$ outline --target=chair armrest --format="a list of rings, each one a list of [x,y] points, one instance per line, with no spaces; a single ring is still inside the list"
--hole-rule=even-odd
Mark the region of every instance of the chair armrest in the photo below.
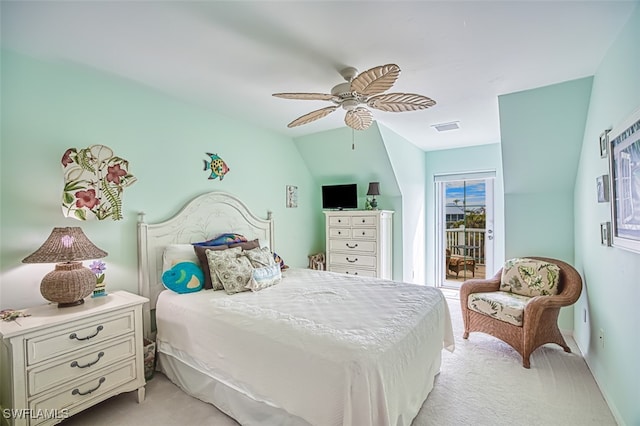
[[[469,294],[473,293],[484,292],[491,292],[499,290],[502,271],[503,270],[499,270],[493,278],[485,279],[472,279],[465,281],[462,285],[460,289],[460,298],[461,302],[464,301],[465,306],[468,299]]]
[[[527,311],[531,311],[535,309],[539,309],[541,310],[553,308],[559,308],[572,305],[576,300],[572,297],[568,295],[558,294],[559,295],[538,296],[532,297],[525,307],[525,316]]]

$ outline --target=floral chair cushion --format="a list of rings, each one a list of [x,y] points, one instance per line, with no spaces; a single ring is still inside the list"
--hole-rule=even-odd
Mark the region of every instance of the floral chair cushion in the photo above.
[[[515,258],[507,261],[503,268],[500,287],[499,290],[530,297],[546,295],[556,295],[558,291],[560,268],[556,265],[552,263],[540,260],[525,258]]]
[[[521,327],[523,323],[523,316],[525,307],[531,297],[524,296],[504,291],[493,292],[473,293],[468,296],[468,308],[477,312],[517,326]]]

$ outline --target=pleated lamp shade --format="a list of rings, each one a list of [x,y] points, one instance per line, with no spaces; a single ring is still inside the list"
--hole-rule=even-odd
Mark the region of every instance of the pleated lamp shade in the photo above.
[[[367,193],[367,195],[375,196],[380,195],[379,182],[370,182],[369,185]]]
[[[40,288],[42,296],[47,300],[58,303],[58,307],[74,306],[84,303],[84,298],[91,294],[96,284],[96,276],[91,270],[83,266],[80,261],[105,257],[108,253],[95,246],[86,236],[80,227],[67,227],[63,228],[54,228],[50,236],[39,249],[22,260],[23,263],[58,263],[53,271],[43,277]]]
[[[369,185],[367,193],[368,196],[372,196],[370,203],[371,208],[375,210],[376,208],[377,210],[377,201],[375,197],[379,195],[380,195],[380,193],[379,182],[370,182]]]

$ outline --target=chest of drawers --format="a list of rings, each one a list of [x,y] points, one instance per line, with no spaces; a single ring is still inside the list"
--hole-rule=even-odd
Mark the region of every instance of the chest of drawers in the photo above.
[[[335,272],[388,279],[392,279],[392,211],[382,210],[364,211],[325,211],[326,225],[327,270]]]
[[[86,299],[83,305],[61,309],[52,304],[26,309],[27,317],[20,317],[16,321],[0,323],[2,372],[1,417],[3,424],[16,425],[50,425],[58,423],[65,418],[119,393],[137,390],[138,403],[144,399],[144,385],[142,306],[148,299],[123,291],[117,291],[103,297]]]

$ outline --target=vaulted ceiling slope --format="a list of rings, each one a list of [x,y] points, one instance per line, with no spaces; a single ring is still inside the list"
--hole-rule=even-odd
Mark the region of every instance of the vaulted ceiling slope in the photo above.
[[[270,96],[278,92],[326,92],[343,80],[338,71],[348,66],[364,69],[395,62],[402,69],[394,91],[428,95],[438,103],[434,107],[420,111],[401,113],[376,111],[373,118],[424,150],[440,149],[499,142],[498,96],[593,75],[605,52],[629,16],[636,3],[632,1],[415,1],[409,2],[375,1],[340,2],[218,1],[131,2],[98,1],[75,2],[51,1],[1,1],[1,47],[46,60],[69,61],[124,77],[194,103],[293,137],[344,127],[342,113],[291,130],[285,126],[292,120],[311,110],[325,106],[324,102],[283,100]],[[460,121],[460,130],[438,133],[432,125]]]

